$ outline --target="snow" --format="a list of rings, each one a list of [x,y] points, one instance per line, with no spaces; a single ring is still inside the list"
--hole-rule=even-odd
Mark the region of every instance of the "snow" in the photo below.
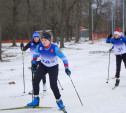
[[[63,63],[59,58],[59,80],[64,90],[63,91],[58,83],[63,102],[68,112],[69,113],[125,113],[126,109],[125,105],[126,99],[126,83],[125,68],[123,62],[121,71],[120,84],[118,88],[114,90],[111,90],[115,83],[115,80],[111,79],[108,84],[106,83],[108,74],[108,66],[109,56],[108,51],[111,45],[105,43],[105,40],[104,40],[90,44],[87,42],[82,42],[78,44],[74,44],[73,42],[69,43],[65,43],[65,48],[61,49],[67,57],[69,62],[69,66],[72,73],[71,76],[78,93],[83,103],[83,107],[81,104],[73,86],[69,77],[65,73]],[[29,95],[27,95],[29,91],[31,91],[32,87],[31,78],[31,71],[29,68],[31,65],[31,56],[29,50],[24,52],[25,84],[25,92],[24,94],[23,75],[22,53],[19,46],[19,42],[17,47],[11,47],[11,44],[2,44],[3,58],[4,62],[0,62],[0,109],[7,108],[24,106],[28,103],[32,101],[32,97]],[[42,87],[42,83],[40,83],[40,106],[52,107],[52,109],[24,109],[18,110],[0,111],[0,113],[23,113],[21,112],[30,113],[60,113],[63,111],[59,111],[57,106],[56,101],[50,88],[48,77],[47,74],[47,91],[45,97],[43,94]],[[115,73],[115,57],[114,53],[111,53],[110,68],[110,77],[114,77]],[[16,84],[7,84],[14,81]]]

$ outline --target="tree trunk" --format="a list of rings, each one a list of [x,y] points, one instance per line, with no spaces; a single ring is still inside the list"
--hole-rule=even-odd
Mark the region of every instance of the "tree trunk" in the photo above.
[[[66,42],[67,42],[71,41],[69,39],[69,11],[67,11],[67,13],[66,17],[67,15],[66,20]]]
[[[12,35],[13,39],[12,37],[13,41],[13,45],[11,46],[16,46],[16,41],[15,43],[16,35],[16,30],[17,18],[16,20],[17,12],[17,6],[19,5],[20,1],[21,0],[16,1],[18,0],[13,0],[14,5],[13,8],[13,21],[12,19],[13,23],[13,29],[12,33],[14,33]]]
[[[70,42],[72,39],[72,27],[71,25],[69,30],[70,38]]]
[[[29,20],[30,16],[30,2],[31,1],[27,0],[27,14],[28,12],[27,19],[27,37],[30,41],[31,40],[30,29],[30,18]]]
[[[15,37],[16,39],[16,8],[14,4],[13,11],[13,31],[12,35],[13,39],[12,37],[13,41],[13,45],[11,46],[16,46]]]
[[[44,33],[47,29],[46,30],[47,22],[47,13],[46,15],[47,11],[47,7],[46,0],[43,0],[43,19],[42,17],[43,23],[43,31]]]
[[[1,53],[2,55],[1,46],[1,23],[0,25],[0,62],[2,59]]]
[[[76,34],[75,43],[78,43],[80,36],[79,37],[80,27],[80,2],[78,0],[77,4],[76,17],[77,17],[76,30]]]
[[[92,17],[91,13],[92,9],[91,8],[92,4],[90,4],[89,7],[89,41],[92,41]]]
[[[65,0],[62,0],[62,8],[60,20],[61,25],[60,34],[60,48],[64,48],[64,25],[65,19],[64,21],[65,17],[64,19],[65,14],[64,16],[64,11],[65,7],[64,9],[65,5]]]
[[[61,15],[61,23],[60,36],[60,48],[64,48],[64,26],[63,17],[62,19],[63,16],[63,12]]]
[[[53,40],[54,44],[56,41],[55,31],[55,27],[52,26],[52,28]]]

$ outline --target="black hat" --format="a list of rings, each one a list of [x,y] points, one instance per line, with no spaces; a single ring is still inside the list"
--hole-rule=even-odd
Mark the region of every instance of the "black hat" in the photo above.
[[[48,32],[44,32],[42,35],[42,38],[45,38],[49,40],[50,42],[51,40],[51,36]]]

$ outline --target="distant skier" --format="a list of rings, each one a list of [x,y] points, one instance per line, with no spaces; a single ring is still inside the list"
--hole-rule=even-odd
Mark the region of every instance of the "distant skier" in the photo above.
[[[33,40],[29,42],[25,47],[23,43],[22,42],[20,46],[22,51],[26,51],[29,47],[30,48],[31,56],[33,60],[33,53],[34,53],[37,46],[37,45],[41,43],[40,38],[40,36],[38,32],[34,32],[32,38],[33,36]],[[43,80],[43,91],[46,91],[47,90],[46,85],[46,78],[44,75]],[[41,58],[40,60],[40,56],[37,60],[37,66],[38,68]],[[32,94],[32,91],[30,91],[29,94]],[[32,80],[32,82],[33,82],[33,81]]]
[[[48,32],[44,32],[42,36],[42,40],[41,38],[42,43],[40,43],[37,47],[35,51],[35,54],[33,56],[32,67],[32,71],[36,71],[33,84],[34,94],[34,100],[30,103],[26,105],[29,106],[33,107],[34,106],[38,106],[39,104],[39,85],[40,81],[47,73],[49,74],[50,86],[56,99],[56,102],[58,106],[61,110],[65,109],[65,106],[63,104],[59,90],[57,85],[58,73],[58,57],[63,61],[65,69],[65,71],[69,77],[71,73],[71,71],[69,69],[68,65],[68,61],[64,54],[63,53],[58,47],[58,46],[53,44],[52,42],[51,44],[51,37],[49,33]],[[40,54],[41,58],[41,62],[37,70],[36,69],[36,62],[37,58]]]
[[[113,38],[111,38],[111,36],[107,38],[106,43],[112,43],[113,44],[113,48],[116,56],[116,73],[114,78],[117,78],[116,81],[115,87],[116,86],[120,85],[119,84],[120,79],[119,81],[120,74],[120,71],[122,59],[125,65],[125,69],[126,67],[126,40],[125,36],[124,38],[120,29],[115,29]]]
[[[59,45],[60,39],[58,36],[56,39],[57,45]]]

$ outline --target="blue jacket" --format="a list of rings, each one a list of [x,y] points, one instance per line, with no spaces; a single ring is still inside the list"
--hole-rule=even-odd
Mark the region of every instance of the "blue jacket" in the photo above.
[[[120,55],[126,53],[126,38],[122,36],[121,37],[117,39],[115,38],[108,39],[107,37],[106,42],[107,43],[112,43],[113,44],[113,48],[116,55]]]
[[[68,68],[68,61],[64,54],[63,53],[58,47],[57,45],[51,43],[50,47],[47,49],[44,47],[42,43],[40,43],[37,47],[34,54],[33,55],[33,59],[32,63],[35,64],[36,64],[36,61],[39,56],[41,57],[41,63],[48,67],[50,67],[54,66],[58,64],[58,57],[63,61],[65,69],[66,68]]]

